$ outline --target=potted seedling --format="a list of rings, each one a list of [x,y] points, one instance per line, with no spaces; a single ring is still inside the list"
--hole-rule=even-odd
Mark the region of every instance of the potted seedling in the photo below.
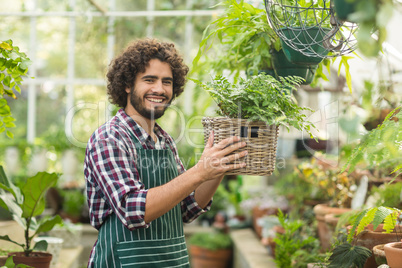
[[[0,206],[8,210],[12,215],[14,220],[23,227],[24,231],[25,243],[21,243],[12,239],[7,235],[0,236],[0,239],[16,244],[22,248],[22,252],[17,252],[9,253],[13,258],[15,264],[24,264],[36,267],[49,267],[52,256],[48,253],[39,251],[46,251],[48,242],[44,241],[39,242],[32,246],[32,241],[34,237],[40,233],[52,230],[54,226],[63,220],[58,215],[51,217],[43,217],[39,219],[45,208],[45,201],[44,197],[47,190],[51,187],[55,186],[60,175],[55,173],[40,172],[33,176],[27,179],[25,184],[16,186],[6,175],[2,166],[0,166]]]
[[[209,136],[210,131],[214,131],[214,142],[216,143],[225,138],[235,135],[240,136],[247,144],[246,149],[249,153],[245,159],[247,166],[242,168],[229,173],[231,174],[269,175],[273,172],[275,163],[276,153],[276,146],[278,134],[278,127],[282,125],[289,129],[289,127],[293,127],[301,131],[305,131],[312,136],[311,129],[314,125],[307,120],[304,112],[312,111],[311,109],[298,106],[294,98],[290,92],[296,90],[296,86],[300,84],[301,79],[296,77],[281,78],[278,80],[271,76],[263,73],[244,79],[242,77],[238,83],[231,83],[225,78],[218,75],[209,83],[202,83],[196,80],[192,80],[208,91],[217,104],[219,117],[205,117],[203,120],[205,141]]]
[[[209,267],[218,267],[222,268],[229,267],[230,262],[232,257],[232,241],[229,234],[221,232],[199,232],[192,235],[189,239],[189,249],[192,267],[196,268]]]

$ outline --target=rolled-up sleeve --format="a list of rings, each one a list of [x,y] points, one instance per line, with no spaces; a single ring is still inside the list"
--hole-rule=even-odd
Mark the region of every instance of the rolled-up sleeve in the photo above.
[[[119,142],[118,137],[111,137],[99,140],[94,143],[90,153],[90,157],[89,161],[93,172],[91,178],[94,187],[98,189],[97,194],[100,195],[98,199],[104,200],[104,211],[90,211],[91,215],[98,219],[93,219],[96,224],[100,226],[103,220],[111,213],[115,213],[120,220],[128,229],[147,228],[149,225],[144,220],[147,191],[142,183],[141,183],[132,152],[121,142]]]
[[[193,192],[188,196],[181,202],[181,206],[182,216],[183,222],[188,223],[192,222],[194,220],[202,214],[210,210],[211,204],[212,204],[212,200],[210,200],[210,201],[205,208],[201,208],[196,201],[194,196],[195,192]]]

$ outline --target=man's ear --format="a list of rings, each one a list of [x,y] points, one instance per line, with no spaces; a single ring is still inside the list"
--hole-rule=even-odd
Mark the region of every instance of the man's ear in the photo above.
[[[126,88],[125,90],[129,95],[130,93],[130,88]]]

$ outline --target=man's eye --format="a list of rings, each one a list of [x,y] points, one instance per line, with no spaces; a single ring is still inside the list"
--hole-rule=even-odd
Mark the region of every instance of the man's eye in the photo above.
[[[165,85],[172,85],[172,81],[168,80],[163,82]]]

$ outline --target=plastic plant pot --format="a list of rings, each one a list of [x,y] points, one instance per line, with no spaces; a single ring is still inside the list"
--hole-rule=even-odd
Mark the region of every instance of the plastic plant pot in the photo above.
[[[314,27],[305,29],[298,27],[293,28],[288,28],[280,29],[292,45],[290,45],[281,38],[280,39],[281,44],[285,55],[288,60],[289,61],[295,64],[304,65],[317,65],[329,54],[329,50],[324,47],[324,38],[330,38],[325,36],[330,30],[330,29]]]

